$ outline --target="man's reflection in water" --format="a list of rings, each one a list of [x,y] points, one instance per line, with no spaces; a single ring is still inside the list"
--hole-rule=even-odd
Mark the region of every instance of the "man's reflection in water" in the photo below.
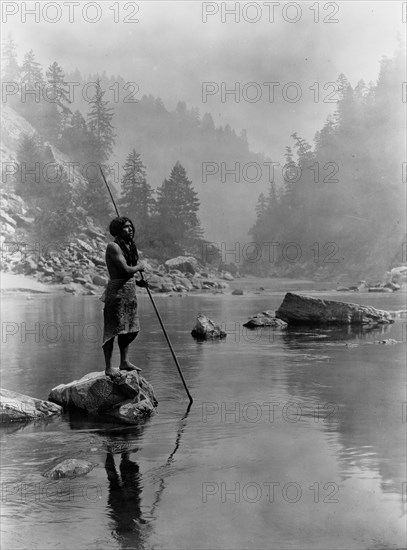
[[[150,483],[153,478],[158,485],[155,494],[155,498],[149,510],[144,507],[144,518],[142,513],[141,498],[143,486],[138,464],[130,459],[130,455],[139,450],[145,425],[133,426],[128,431],[122,427],[118,428],[102,427],[100,419],[93,419],[89,417],[84,417],[82,411],[70,411],[69,416],[71,430],[84,430],[86,433],[87,449],[89,444],[89,434],[93,433],[96,439],[104,438],[104,446],[107,450],[105,465],[108,481],[108,504],[107,513],[112,521],[112,534],[123,549],[134,549],[141,550],[149,548],[148,539],[153,531],[153,523],[157,516],[157,510],[166,485],[165,480],[171,474],[169,468],[173,463],[177,452],[181,444],[182,435],[186,427],[191,404],[189,404],[185,413],[178,423],[177,433],[174,447],[165,463],[144,473]]]
[[[151,527],[148,521],[142,517],[142,500],[141,496],[143,488],[142,479],[138,464],[130,458],[139,450],[140,440],[144,427],[139,426],[128,433],[124,431],[106,431],[107,441],[107,450],[105,462],[105,468],[108,480],[108,517],[112,519],[111,527],[113,536],[120,544],[121,548],[134,548],[141,549],[147,547],[146,541],[151,531]]]
[[[109,483],[109,489],[108,504],[110,508],[109,515],[116,523],[114,531],[115,536],[119,539],[123,548],[142,548],[147,533],[145,532],[147,521],[142,518],[141,503],[141,497],[142,487],[138,464],[130,459],[129,452],[122,452],[119,469],[119,474],[116,467],[115,457],[113,453],[108,451],[106,456],[105,467]]]
[[[132,439],[123,440],[123,434],[117,437],[110,435],[109,440],[105,466],[109,483],[109,492],[108,503],[111,510],[109,515],[116,522],[117,526],[114,533],[120,541],[122,548],[134,548],[139,549],[150,548],[146,542],[152,531],[152,522],[156,517],[156,511],[165,488],[165,478],[167,474],[166,470],[175,460],[175,455],[180,447],[182,435],[186,427],[187,419],[191,407],[190,403],[178,425],[177,434],[174,448],[168,458],[165,464],[157,468],[150,469],[150,477],[152,473],[159,476],[159,483],[151,509],[147,514],[148,520],[142,518],[141,501],[141,494],[143,487],[138,465],[129,459],[129,453],[137,451],[134,447],[136,435],[133,429]],[[118,475],[114,455],[121,455],[120,468],[120,475]],[[138,428],[137,437],[141,436],[143,428]]]

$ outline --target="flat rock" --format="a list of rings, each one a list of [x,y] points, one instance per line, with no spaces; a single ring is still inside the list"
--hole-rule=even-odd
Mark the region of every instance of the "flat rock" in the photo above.
[[[376,309],[370,306],[366,306],[350,303],[327,300],[304,296],[291,293],[287,293],[282,303],[276,312],[276,317],[290,324],[309,324],[357,325],[367,325],[372,326],[393,323],[390,312]]]
[[[47,401],[42,400],[12,391],[4,389],[0,389],[0,422],[4,423],[9,422],[20,422],[45,419],[54,416],[61,415],[64,409],[57,404]]]
[[[275,317],[274,311],[263,311],[263,312],[256,314],[249,318],[249,321],[242,326],[249,328],[267,327],[278,328],[285,328],[288,324],[284,321]]]
[[[146,412],[140,413],[137,418],[129,404],[131,403],[138,409],[152,413],[158,402],[155,396],[152,385],[135,371],[122,371],[122,376],[114,380],[106,376],[103,371],[89,373],[79,380],[57,386],[50,391],[49,400],[68,409],[79,409],[91,414],[101,414],[114,417],[129,423],[134,423],[140,416],[145,416]],[[122,405],[126,405],[125,409],[118,411]],[[138,404],[146,400],[142,407]]]
[[[97,464],[81,459],[66,459],[49,470],[44,473],[43,476],[51,479],[72,478],[83,476],[90,472]]]
[[[227,334],[221,329],[219,325],[215,323],[204,315],[200,313],[197,318],[196,324],[191,333],[194,338],[201,339],[208,339],[225,338]]]

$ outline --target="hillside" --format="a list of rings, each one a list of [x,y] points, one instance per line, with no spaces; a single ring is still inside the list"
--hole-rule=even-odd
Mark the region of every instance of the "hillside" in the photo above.
[[[95,226],[102,234],[114,211],[97,166],[103,165],[122,212],[126,212],[135,220],[139,245],[151,256],[162,262],[177,255],[193,255],[205,263],[203,252],[209,240],[219,248],[215,263],[238,262],[246,272],[261,276],[306,276],[320,279],[363,278],[381,278],[384,271],[405,260],[405,186],[399,173],[405,155],[405,111],[398,100],[398,82],[406,56],[400,49],[393,58],[382,58],[377,82],[350,84],[345,75],[339,75],[336,83],[338,91],[335,109],[311,144],[293,132],[290,146],[282,143],[279,153],[285,159],[273,174],[269,157],[250,151],[247,132],[236,133],[229,125],[217,126],[209,112],[204,114],[180,101],[172,112],[161,99],[148,95],[132,97],[123,93],[129,86],[120,76],[67,74],[54,62],[47,71],[48,85],[53,87],[58,101],[19,101],[17,95],[12,97],[3,110],[3,131],[1,153],[5,167],[3,181],[7,190],[20,196],[33,221],[29,238],[43,240],[76,238],[84,227]],[[21,82],[45,85],[43,70],[30,51],[18,73]],[[69,95],[67,81],[75,84],[76,94]],[[127,196],[122,193],[126,180]]]
[[[44,171],[46,165],[38,161],[38,166],[23,166],[18,161],[20,144],[24,136],[35,137],[36,131],[30,123],[7,105],[2,111],[2,130],[1,157],[4,187],[0,196],[0,209],[2,258],[0,270],[14,276],[11,280],[12,287],[35,292],[44,292],[44,283],[74,294],[91,295],[99,294],[108,277],[104,256],[106,244],[111,238],[107,230],[81,206],[75,203],[63,205],[64,211],[74,207],[77,211],[70,219],[71,226],[68,237],[62,237],[55,233],[45,231],[40,234],[42,216],[47,214],[47,206],[40,201],[22,197],[16,192],[24,178],[24,170]],[[172,259],[166,265],[156,260],[146,258],[140,249],[141,258],[145,261],[151,289],[162,292],[223,289],[229,287],[225,280],[234,280],[229,273],[198,262],[195,258]],[[71,159],[52,144],[46,142],[52,154],[52,163],[63,167],[74,196],[77,200],[76,190],[82,190],[86,183]],[[31,280],[22,279],[23,274]]]
[[[93,74],[86,77],[77,72],[65,75],[67,81],[78,83],[79,89],[100,78],[101,88],[106,91],[105,98],[114,109],[113,123],[116,135],[114,150],[108,163],[112,168],[111,179],[118,189],[124,160],[133,147],[140,154],[146,167],[148,182],[156,190],[168,175],[170,168],[178,161],[184,166],[198,194],[201,205],[199,214],[206,238],[217,243],[226,242],[233,243],[237,241],[247,242],[247,233],[255,218],[255,205],[258,194],[267,190],[269,182],[269,172],[264,162],[271,161],[264,154],[251,152],[246,132],[239,135],[228,125],[216,125],[210,113],[200,113],[197,108],[188,106],[181,100],[174,111],[168,110],[163,101],[151,95],[136,95],[133,101],[122,101],[128,94],[125,81],[120,77]],[[84,100],[83,95],[78,93],[74,96],[75,101],[69,108],[78,109],[84,114],[89,112],[89,102]],[[120,90],[119,101],[115,101],[115,94],[112,90]]]

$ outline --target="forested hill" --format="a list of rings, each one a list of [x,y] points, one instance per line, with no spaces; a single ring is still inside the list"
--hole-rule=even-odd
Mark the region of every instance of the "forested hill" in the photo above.
[[[395,58],[382,58],[377,82],[367,84],[361,81],[353,88],[343,74],[338,79],[339,96],[335,111],[315,137],[314,144],[309,144],[297,134],[293,134],[293,148],[286,147],[286,175],[279,188],[271,184],[267,195],[260,195],[257,206],[257,221],[249,233],[262,251],[261,261],[247,262],[246,268],[257,274],[318,275],[324,278],[348,273],[355,277],[381,277],[385,270],[406,261],[406,193],[405,189],[406,109],[401,97],[401,77],[405,72],[406,62],[404,50],[400,49]]]
[[[73,94],[76,101],[69,107],[73,110],[77,109],[85,115],[91,107],[85,97],[93,98],[95,87],[91,85],[100,79],[100,86],[105,92],[104,98],[114,110],[113,124],[116,136],[112,154],[107,163],[113,168],[111,178],[119,189],[122,170],[117,175],[117,165],[122,166],[126,157],[133,148],[139,153],[146,168],[147,180],[153,189],[157,189],[178,160],[186,170],[200,201],[199,217],[207,239],[219,242],[224,241],[247,240],[247,231],[255,220],[255,206],[257,195],[267,189],[269,172],[264,168],[265,155],[252,152],[249,147],[248,138],[245,130],[238,133],[227,124],[222,125],[209,114],[180,100],[173,111],[166,107],[162,99],[150,95],[143,95],[137,89],[137,83],[126,82],[122,77],[94,74],[83,76],[78,70],[65,76],[67,82],[79,83],[77,89],[86,92]],[[253,167],[247,178],[242,173],[251,162]],[[226,170],[232,170],[238,165],[238,174],[226,174]]]

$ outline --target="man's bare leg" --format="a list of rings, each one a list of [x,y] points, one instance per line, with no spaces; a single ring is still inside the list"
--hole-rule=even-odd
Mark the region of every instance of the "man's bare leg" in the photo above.
[[[119,370],[135,370],[139,372],[142,370],[129,362],[128,357],[129,347],[130,345],[138,335],[138,331],[134,333],[124,334],[118,336],[118,343],[120,351],[120,361]]]
[[[106,367],[105,368],[105,375],[110,377],[114,377],[121,373],[119,368],[113,368],[111,364],[113,350],[114,342],[114,337],[113,337],[104,344],[102,348],[104,353]]]

